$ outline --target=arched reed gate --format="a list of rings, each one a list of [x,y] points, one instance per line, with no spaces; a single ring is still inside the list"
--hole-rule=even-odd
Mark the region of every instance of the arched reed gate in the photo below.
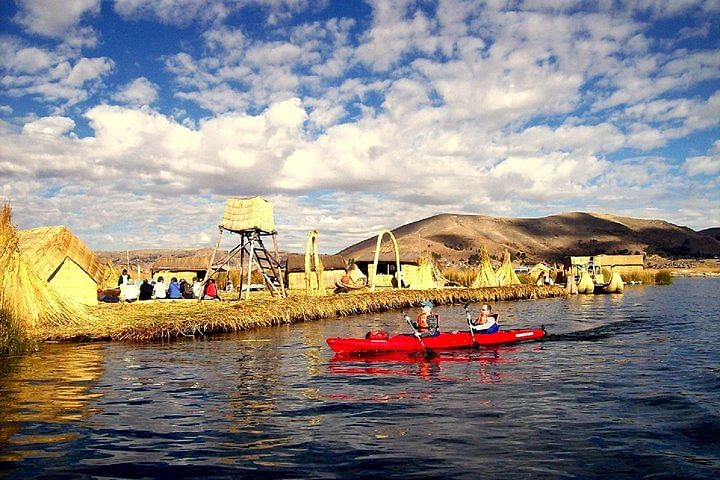
[[[394,248],[396,267],[396,274],[397,286],[400,287],[402,281],[401,277],[400,260],[399,251],[396,239],[391,231],[387,229],[383,229],[378,234],[374,259],[371,269],[368,273],[370,281],[370,291],[374,293],[376,284],[376,275],[380,251],[382,240],[385,235],[389,236]]]
[[[313,230],[309,233],[306,245],[304,263],[305,279],[306,293],[309,295],[326,295],[323,275],[324,271],[324,267],[318,253],[318,243],[317,239],[319,235],[318,230]],[[315,272],[316,284],[313,281],[313,271]]]

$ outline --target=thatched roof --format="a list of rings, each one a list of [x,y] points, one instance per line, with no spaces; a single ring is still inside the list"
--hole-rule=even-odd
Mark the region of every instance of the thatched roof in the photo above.
[[[99,260],[95,253],[91,250],[67,228],[62,226],[55,227],[42,227],[18,231],[18,239],[20,251],[36,273],[42,279],[48,281],[67,257],[71,259],[93,279],[98,285],[102,282],[106,268]]]
[[[324,271],[335,270],[345,270],[346,266],[346,261],[343,256],[339,255],[320,254],[319,256],[322,263]],[[305,272],[305,258],[304,254],[297,254],[291,253],[287,255],[287,264],[286,269],[287,273]]]
[[[210,260],[210,256],[200,255],[199,256],[183,257],[179,258],[173,257],[162,257],[153,263],[151,269],[153,272],[162,271],[203,271],[207,269]]]
[[[275,232],[275,228],[272,203],[259,197],[251,197],[247,198],[239,197],[231,197],[226,200],[225,208],[220,226],[225,229],[236,232],[251,230],[259,230],[270,233]]]

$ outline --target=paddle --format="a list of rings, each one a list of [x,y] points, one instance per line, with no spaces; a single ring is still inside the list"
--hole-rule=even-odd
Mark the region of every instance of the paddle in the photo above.
[[[472,340],[472,346],[474,347],[478,346],[474,336],[474,333],[472,325],[471,318],[468,307],[469,303],[464,304],[465,315],[466,313],[466,319],[469,327],[470,333]]]
[[[405,314],[404,310],[401,309],[401,314],[404,318],[413,331],[413,333],[420,345],[423,353],[426,357],[431,356],[435,353],[426,347],[422,339],[420,334],[415,327],[412,322],[410,317]]]

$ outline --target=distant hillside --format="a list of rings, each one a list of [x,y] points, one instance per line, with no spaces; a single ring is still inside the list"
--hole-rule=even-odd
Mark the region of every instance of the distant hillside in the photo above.
[[[453,262],[467,261],[484,243],[492,257],[500,258],[504,249],[508,249],[514,260],[523,260],[527,262],[548,261],[559,261],[569,255],[590,255],[604,253],[637,253],[666,257],[703,258],[720,256],[720,240],[706,232],[720,229],[711,229],[701,232],[660,220],[648,220],[600,214],[576,212],[539,218],[508,218],[473,215],[441,214],[411,223],[393,230],[403,257],[416,257],[431,252]],[[374,253],[376,237],[372,237],[337,252],[347,258],[366,258]]]
[[[148,249],[124,251],[100,251],[96,252],[102,263],[111,262],[119,273],[122,269],[127,267],[128,263],[128,258],[132,270],[136,269],[139,264],[143,272],[149,271],[151,267],[161,257],[184,258],[199,255],[206,255],[210,256],[213,253],[211,248],[204,249]],[[224,250],[218,251],[217,256],[220,257],[226,253]]]
[[[720,241],[720,227],[712,227],[714,228],[710,228],[702,230],[699,232],[712,237],[719,241]]]

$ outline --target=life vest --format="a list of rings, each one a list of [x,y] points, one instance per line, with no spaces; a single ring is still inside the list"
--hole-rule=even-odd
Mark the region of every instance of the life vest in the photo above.
[[[498,314],[491,314],[488,318],[492,318],[494,323],[489,327],[484,329],[479,329],[478,330],[477,325],[473,325],[473,331],[476,333],[486,334],[489,333],[495,333],[499,331],[499,325],[497,321]]]
[[[439,316],[436,314],[429,314],[424,318],[424,322],[421,324],[422,315],[417,317],[417,328],[418,332],[427,336],[436,335],[439,330]]]

